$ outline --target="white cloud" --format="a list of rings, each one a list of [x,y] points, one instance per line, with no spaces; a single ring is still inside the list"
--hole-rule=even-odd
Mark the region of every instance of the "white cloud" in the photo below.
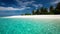
[[[31,5],[32,6],[34,6],[37,10],[38,7],[42,7],[44,5],[40,4],[34,4],[37,2],[33,0],[29,1],[25,0],[20,1],[22,0],[16,0],[19,6],[23,8]],[[26,2],[23,2],[24,1]]]
[[[29,1],[24,0],[25,1],[27,2],[23,2],[23,0],[21,1],[20,0],[16,0],[16,1],[20,7],[24,7],[25,5],[25,7],[29,5],[31,5],[35,2],[37,2],[33,0]]]
[[[41,6],[40,7],[44,6],[41,4],[33,4],[33,6],[37,7]]]
[[[29,7],[19,8],[7,7],[0,7],[0,10],[23,10],[27,8],[31,8]]]
[[[39,7],[43,7],[43,4],[34,4],[32,5],[36,7],[36,9]]]
[[[50,3],[51,4],[53,5],[59,3],[60,1],[60,0],[57,0]]]
[[[26,5],[34,3],[36,1],[27,1],[25,2],[18,0],[15,1],[20,5]]]

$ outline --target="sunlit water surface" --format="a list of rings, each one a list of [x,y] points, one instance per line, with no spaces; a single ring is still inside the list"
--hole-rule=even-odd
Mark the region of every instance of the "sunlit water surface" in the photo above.
[[[34,19],[30,18],[32,19],[28,18],[0,18],[0,34],[60,34],[60,19]]]

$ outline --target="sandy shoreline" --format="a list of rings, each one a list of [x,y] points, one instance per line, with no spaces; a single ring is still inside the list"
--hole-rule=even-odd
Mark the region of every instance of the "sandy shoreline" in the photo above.
[[[14,16],[2,17],[3,18],[37,18],[35,19],[43,18],[54,19],[60,19],[60,15],[22,15],[24,16],[17,15],[19,16]]]

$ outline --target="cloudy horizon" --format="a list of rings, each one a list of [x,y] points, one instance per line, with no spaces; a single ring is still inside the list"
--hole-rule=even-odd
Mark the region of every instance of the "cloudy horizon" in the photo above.
[[[2,11],[2,10],[5,11],[5,10],[9,10],[10,11],[10,10],[18,10],[22,12],[26,12],[26,11],[29,11],[31,13],[31,11],[40,8],[40,7],[46,7],[46,8],[49,8],[52,5],[52,6],[56,5],[58,2],[60,2],[60,0],[0,0],[0,11]],[[4,13],[3,11],[2,13]],[[2,14],[0,14],[1,16]],[[0,12],[1,13],[1,12]],[[12,13],[12,12],[11,12]]]

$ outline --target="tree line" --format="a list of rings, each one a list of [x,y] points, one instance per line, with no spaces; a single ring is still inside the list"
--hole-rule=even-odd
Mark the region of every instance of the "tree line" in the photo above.
[[[48,8],[41,7],[40,9],[34,10],[33,9],[32,14],[28,13],[24,14],[27,15],[55,15],[60,14],[60,2],[58,3],[57,4],[55,8],[53,7],[55,6],[50,6],[48,10]]]

